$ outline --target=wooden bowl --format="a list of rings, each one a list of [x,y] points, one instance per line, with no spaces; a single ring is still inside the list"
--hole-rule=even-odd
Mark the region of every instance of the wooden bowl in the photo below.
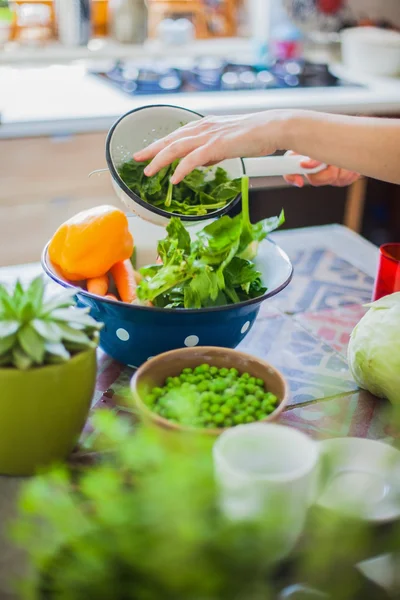
[[[288,385],[282,374],[268,363],[258,358],[242,352],[222,347],[200,347],[195,347],[179,349],[161,354],[147,361],[137,370],[131,381],[131,389],[136,406],[143,418],[152,422],[162,427],[177,431],[205,434],[211,436],[219,436],[226,428],[198,428],[174,423],[152,411],[144,402],[145,397],[156,386],[162,387],[167,377],[176,376],[185,368],[194,368],[204,363],[221,368],[236,368],[240,373],[247,372],[254,377],[263,379],[267,390],[277,396],[278,404],[275,410],[262,421],[268,422],[276,420],[285,409],[288,399]]]

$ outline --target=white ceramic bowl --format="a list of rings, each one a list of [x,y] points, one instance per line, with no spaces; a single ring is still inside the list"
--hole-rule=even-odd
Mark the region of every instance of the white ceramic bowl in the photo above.
[[[372,27],[356,27],[343,30],[341,35],[342,49],[342,58],[344,66],[355,72],[364,73],[377,76],[395,76],[400,75],[400,33],[393,31]]]

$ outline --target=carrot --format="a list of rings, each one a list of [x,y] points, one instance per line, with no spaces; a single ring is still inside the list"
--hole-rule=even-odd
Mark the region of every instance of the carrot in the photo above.
[[[111,269],[111,273],[117,288],[121,300],[130,304],[136,297],[136,288],[137,286],[135,278],[135,273],[132,265],[129,259],[115,263]]]
[[[109,281],[108,278],[108,274],[96,277],[87,280],[87,289],[90,293],[95,294],[101,296],[105,296],[108,290]]]
[[[118,298],[113,294],[108,294],[104,296],[106,297],[105,298],[115,301],[119,302]]]

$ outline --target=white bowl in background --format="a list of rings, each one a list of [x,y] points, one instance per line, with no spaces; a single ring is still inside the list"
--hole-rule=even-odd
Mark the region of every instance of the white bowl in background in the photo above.
[[[356,72],[379,76],[395,76],[400,75],[400,33],[395,31],[382,29],[374,27],[356,27],[343,30],[341,34],[342,58],[344,66]]]

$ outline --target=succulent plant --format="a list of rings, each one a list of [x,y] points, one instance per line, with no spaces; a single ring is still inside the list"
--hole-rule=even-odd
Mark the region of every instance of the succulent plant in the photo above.
[[[4,285],[0,285],[0,367],[13,367],[23,370],[40,366],[68,361],[74,354],[97,346],[97,331],[103,326],[88,315],[89,309],[76,308],[73,290],[65,290],[50,298],[45,298],[45,282],[39,277],[31,281],[26,290],[18,280],[12,291],[8,291]]]

